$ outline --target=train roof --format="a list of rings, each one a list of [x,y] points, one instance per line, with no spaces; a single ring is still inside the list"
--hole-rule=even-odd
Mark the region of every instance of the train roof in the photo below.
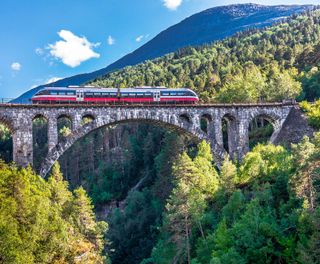
[[[44,90],[67,90],[65,89],[72,90],[76,90],[80,89],[84,91],[97,92],[105,91],[112,92],[118,91],[118,88],[104,87],[81,86],[69,86],[67,87],[44,87],[43,91]],[[187,90],[191,90],[188,88],[177,88],[157,87],[151,87],[143,86],[141,87],[135,87],[121,88],[120,90],[123,92],[135,92],[139,91],[143,92],[147,91],[162,90],[166,89],[182,91]]]

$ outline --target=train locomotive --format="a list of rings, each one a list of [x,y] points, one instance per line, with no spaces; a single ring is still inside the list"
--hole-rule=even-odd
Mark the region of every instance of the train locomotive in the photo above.
[[[33,104],[52,104],[75,103],[98,104],[146,104],[157,103],[161,104],[174,103],[178,104],[183,103],[193,104],[197,103],[199,99],[196,93],[190,89],[186,88],[177,88],[155,87],[115,88],[104,88],[69,86],[67,87],[46,87],[35,94],[31,99]]]

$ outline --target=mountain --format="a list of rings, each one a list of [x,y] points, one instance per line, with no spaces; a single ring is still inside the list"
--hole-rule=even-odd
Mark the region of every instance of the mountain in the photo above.
[[[320,73],[319,67],[320,63],[320,8],[287,19],[281,23],[260,29],[253,29],[242,32],[211,44],[185,47],[152,60],[148,60],[135,66],[130,66],[108,73],[87,84],[99,87],[129,87],[145,85],[150,86],[183,87],[192,88],[198,95],[201,102],[240,103],[240,102],[255,103],[262,100],[264,101],[273,102],[296,98],[311,101],[320,97],[319,83]]]
[[[123,57],[105,68],[89,73],[81,74],[66,78],[50,84],[54,86],[80,85],[112,71],[131,65],[135,65],[146,60],[152,59],[177,50],[182,47],[199,45],[216,41],[232,35],[237,32],[252,28],[259,28],[267,26],[296,13],[300,13],[313,8],[313,5],[295,5],[287,6],[283,5],[275,6],[266,6],[254,4],[239,4],[237,5],[232,5],[212,8],[193,15],[163,31],[151,40],[133,52]],[[42,85],[28,91],[13,101],[19,103],[23,102],[27,103],[32,96],[44,86]]]

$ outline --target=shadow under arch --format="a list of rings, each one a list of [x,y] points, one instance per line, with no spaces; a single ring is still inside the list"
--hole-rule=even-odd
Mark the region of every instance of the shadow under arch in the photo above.
[[[10,122],[7,118],[1,117],[0,118],[0,160],[7,162],[5,163],[9,163],[13,161],[13,138],[14,130],[11,120]]]
[[[51,150],[46,158],[43,162],[40,170],[40,174],[44,179],[51,169],[55,161],[56,161],[76,142],[90,133],[101,128],[106,127],[110,127],[121,124],[139,123],[150,124],[163,127],[169,130],[175,131],[179,134],[183,134],[198,141],[206,139],[205,134],[199,131],[195,132],[191,130],[191,127],[183,123],[173,124],[161,120],[153,119],[140,119],[125,119],[103,123],[99,122],[96,120],[78,128],[72,134],[68,136],[64,142],[60,142],[56,147]]]
[[[32,121],[32,129],[33,151],[33,165],[36,170],[40,169],[41,163],[41,159],[48,154],[48,133],[49,129],[48,124],[48,120],[47,116],[41,113],[38,113],[33,116]]]
[[[274,140],[277,136],[281,128],[281,117],[275,114],[269,113],[268,114],[264,113],[260,113],[251,117],[248,124],[249,124],[248,131],[249,129],[249,145],[250,149],[259,143],[266,143],[268,142],[273,143]]]
[[[58,138],[58,142],[63,141],[65,140],[68,135],[70,135],[73,129],[73,117],[67,114],[63,113],[62,113],[57,116],[57,128]]]
[[[81,125],[83,125],[81,126],[86,125],[94,121],[95,119],[96,121],[96,116],[92,113],[86,113],[82,115],[81,120]]]
[[[207,133],[211,132],[209,130],[211,122],[213,121],[212,115],[207,113],[205,113],[200,116],[200,128],[203,132]]]

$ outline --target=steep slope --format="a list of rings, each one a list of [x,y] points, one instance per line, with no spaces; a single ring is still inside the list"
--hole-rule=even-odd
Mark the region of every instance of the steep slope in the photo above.
[[[318,52],[320,47],[320,10],[315,10],[291,18],[282,23],[262,29],[253,29],[211,44],[197,47],[187,47],[153,60],[149,60],[134,66],[129,66],[101,77],[90,83],[95,86],[118,87],[146,85],[150,86],[189,87],[194,89],[199,95],[202,102],[216,101],[225,103],[242,102],[256,102],[260,100],[275,102],[285,99],[295,98],[300,95],[300,99],[313,100],[320,97],[319,82],[320,71],[318,67],[320,60]]]
[[[94,79],[107,73],[130,65],[134,65],[149,59],[152,59],[186,46],[200,45],[222,39],[235,33],[241,31],[251,28],[259,28],[267,26],[279,20],[289,16],[295,13],[299,13],[312,8],[312,5],[274,6],[265,6],[253,4],[241,4],[239,5],[232,5],[212,8],[196,14],[171,27],[157,35],[157,36],[141,47],[108,66],[95,72],[76,75],[68,78],[63,79],[51,84],[56,86],[79,85]],[[25,102],[44,86],[40,86],[28,91],[15,100],[15,102]]]

